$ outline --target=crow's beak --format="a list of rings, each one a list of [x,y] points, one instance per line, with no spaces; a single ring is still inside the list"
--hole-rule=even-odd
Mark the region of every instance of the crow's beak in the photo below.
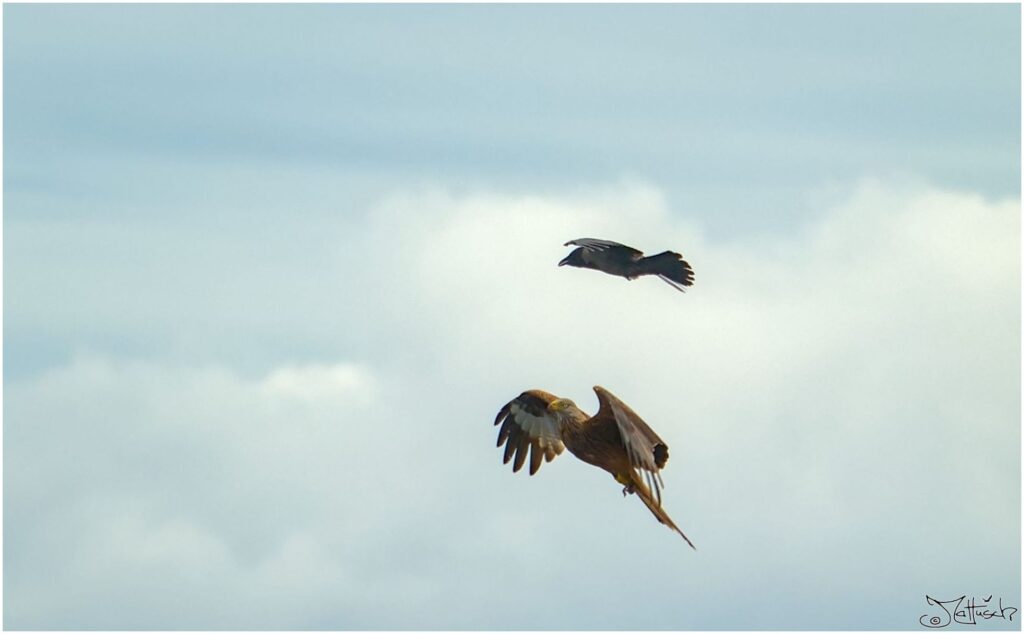
[[[568,263],[569,258],[567,257],[566,257],[559,262],[558,265],[559,266],[567,265]]]

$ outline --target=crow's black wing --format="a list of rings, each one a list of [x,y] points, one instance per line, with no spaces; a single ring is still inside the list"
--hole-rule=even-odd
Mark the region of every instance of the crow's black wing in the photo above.
[[[634,258],[642,256],[642,252],[631,247],[612,241],[600,239],[588,238],[581,238],[566,242],[564,246],[569,246],[571,245],[583,247],[586,251],[597,252],[612,250],[622,250],[626,252]]]

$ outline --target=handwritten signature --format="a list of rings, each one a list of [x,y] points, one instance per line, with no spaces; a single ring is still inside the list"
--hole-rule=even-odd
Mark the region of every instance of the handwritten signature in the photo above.
[[[965,625],[976,625],[979,618],[986,621],[995,618],[1013,621],[1013,617],[1018,611],[1016,607],[1003,606],[1002,598],[998,598],[998,610],[992,603],[992,595],[982,599],[980,604],[975,596],[968,599],[966,595],[951,600],[941,601],[926,595],[927,603],[941,608],[941,612],[932,615],[926,614],[920,617],[919,622],[922,626],[934,629],[946,627],[953,623]]]

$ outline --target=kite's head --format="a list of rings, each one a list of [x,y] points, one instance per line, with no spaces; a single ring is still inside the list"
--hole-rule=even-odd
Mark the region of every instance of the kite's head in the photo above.
[[[570,416],[579,410],[573,401],[569,399],[559,398],[550,402],[547,407],[548,411],[560,417]]]

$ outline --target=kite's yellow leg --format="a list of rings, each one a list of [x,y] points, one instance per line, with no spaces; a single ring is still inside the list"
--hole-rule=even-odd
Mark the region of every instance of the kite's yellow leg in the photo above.
[[[628,475],[618,474],[614,474],[614,479],[621,484],[625,485],[622,492],[624,497],[628,494],[634,493],[634,485],[632,479]]]

